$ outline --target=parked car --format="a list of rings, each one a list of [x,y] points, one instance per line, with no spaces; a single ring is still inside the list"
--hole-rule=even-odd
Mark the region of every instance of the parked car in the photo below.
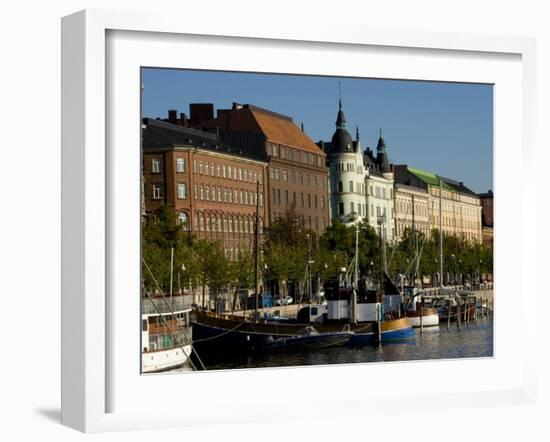
[[[284,297],[279,297],[275,298],[275,305],[278,306],[288,305],[292,303],[293,300],[292,297],[288,296]]]

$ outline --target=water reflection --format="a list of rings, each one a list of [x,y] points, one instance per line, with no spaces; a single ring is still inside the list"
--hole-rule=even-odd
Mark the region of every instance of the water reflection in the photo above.
[[[454,323],[448,331],[445,324],[438,327],[425,328],[422,334],[417,329],[415,339],[401,342],[388,343],[379,349],[371,346],[357,347],[339,347],[311,352],[259,355],[235,357],[231,358],[226,355],[206,354],[200,355],[208,370],[268,367],[299,366],[394,361],[441,359],[456,358],[489,357],[493,356],[493,321],[486,321],[475,324],[463,325],[460,329]]]

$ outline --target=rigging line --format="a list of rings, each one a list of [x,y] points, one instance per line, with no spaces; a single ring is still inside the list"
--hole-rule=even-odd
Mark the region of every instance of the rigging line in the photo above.
[[[152,303],[160,318],[165,323],[165,327],[169,330],[170,334],[180,348],[195,371],[198,370],[194,364],[191,360],[190,356],[184,348],[184,344],[180,343],[177,336],[170,326],[168,322],[164,317],[162,313],[154,301],[151,296],[145,288],[142,282],[142,286],[146,295],[150,298]],[[188,338],[188,334],[182,330],[183,334]],[[173,311],[171,315],[175,318]],[[176,319],[176,323],[178,323],[177,318]]]
[[[179,320],[175,315],[175,313],[172,309],[170,305],[166,300],[166,298],[162,295],[170,310],[173,318],[175,319],[178,327],[184,336],[190,341],[190,345],[203,369],[206,371],[206,367],[193,345],[192,338],[189,337],[189,333],[185,330],[183,328]],[[163,320],[165,320],[160,312],[151,296],[146,289],[142,283],[143,288],[145,292],[151,299],[153,305]],[[187,355],[189,361],[193,368],[197,371],[197,368],[191,360],[191,356],[186,354],[184,349],[182,347],[182,351]]]
[[[236,326],[231,329],[229,329],[217,335],[206,338],[195,340],[194,343],[197,343],[209,341],[223,336],[233,331],[234,331],[240,327],[244,324],[244,321],[239,323]]]
[[[168,307],[173,316],[176,320],[176,323],[182,332],[186,334],[180,321],[175,315],[174,310],[173,312],[172,307],[167,300],[153,274],[150,268],[144,259],[142,257],[142,261],[161,294],[162,298]],[[197,357],[202,364],[204,371],[206,368],[197,353]],[[149,297],[150,297],[143,283],[142,283],[143,289]],[[155,303],[152,298],[151,300],[156,309],[157,307]],[[191,344],[192,346],[192,341]]]

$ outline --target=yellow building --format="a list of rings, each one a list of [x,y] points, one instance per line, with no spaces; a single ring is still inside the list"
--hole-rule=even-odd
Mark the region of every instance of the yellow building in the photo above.
[[[429,195],[425,189],[409,186],[404,184],[396,183],[394,192],[395,198],[394,204],[395,216],[395,225],[396,239],[400,241],[406,229],[414,229],[418,232],[422,233],[428,238],[430,234],[429,203]]]
[[[441,193],[441,227],[444,234],[457,236],[468,241],[482,243],[481,202],[478,196],[461,182],[438,176],[432,173],[405,165],[394,166],[396,185],[400,184],[424,190],[428,198],[428,217],[429,231],[440,228],[440,191]]]

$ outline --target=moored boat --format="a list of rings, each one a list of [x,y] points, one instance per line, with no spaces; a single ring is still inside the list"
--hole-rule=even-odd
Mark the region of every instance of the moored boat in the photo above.
[[[307,326],[295,336],[287,337],[281,337],[277,339],[267,339],[264,345],[264,350],[269,352],[282,351],[300,351],[317,350],[344,345],[348,342],[354,333],[348,331],[332,332],[323,332],[321,333],[311,326]]]
[[[439,325],[439,315],[437,309],[430,307],[419,307],[414,311],[410,310],[405,313],[410,322],[413,327],[417,328],[422,326],[423,327],[435,326]]]
[[[142,351],[141,364],[141,373],[153,373],[182,367],[189,363],[192,351],[192,330],[190,320],[191,309],[186,306],[186,298],[182,295],[170,297],[149,296],[142,298],[142,323],[141,346]]]

